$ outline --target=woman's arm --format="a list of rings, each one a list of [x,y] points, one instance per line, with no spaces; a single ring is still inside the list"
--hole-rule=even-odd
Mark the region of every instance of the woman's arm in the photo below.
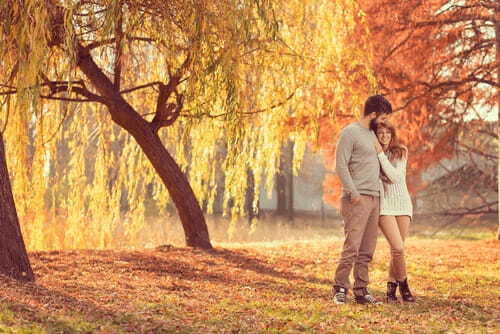
[[[382,169],[387,176],[393,183],[397,183],[405,181],[406,177],[406,167],[407,163],[406,154],[399,160],[397,161],[396,166],[393,166],[383,151],[378,153],[378,158],[381,165]]]
[[[396,163],[396,166],[393,166],[385,154],[381,145],[377,138],[375,137],[374,143],[377,153],[378,159],[384,172],[390,180],[391,182],[395,183],[402,182],[406,181],[406,173],[407,157],[408,149],[403,146],[403,154],[400,161],[399,159]]]

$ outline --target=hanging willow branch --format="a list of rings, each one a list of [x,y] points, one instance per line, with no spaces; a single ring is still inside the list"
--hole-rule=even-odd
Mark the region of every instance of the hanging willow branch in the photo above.
[[[148,230],[146,214],[164,218],[172,198],[134,138],[145,134],[155,140],[159,138],[187,178],[196,198],[211,212],[216,204],[234,219],[245,213],[245,189],[252,186],[257,199],[262,189],[272,189],[282,147],[290,131],[290,118],[310,120],[294,132],[295,148],[294,165],[298,166],[319,118],[328,112],[318,88],[336,95],[342,110],[353,113],[374,83],[365,43],[346,43],[345,35],[354,31],[360,11],[354,1],[307,0],[275,1],[227,0],[200,2],[152,0],[146,2],[137,0],[76,0],[71,7],[57,0],[0,1],[0,57],[0,94],[12,101],[2,106],[1,116],[10,115],[5,135],[13,172],[13,186],[23,226],[30,249],[75,247],[93,248],[155,245],[166,241],[161,238],[169,223],[163,220],[154,233]],[[348,78],[352,72],[351,64],[367,64],[357,71],[360,77],[369,78],[366,86],[338,84],[327,71],[332,63],[336,63],[335,78]],[[132,136],[119,127],[131,123],[138,124]],[[63,110],[76,104],[86,106],[65,116]],[[254,175],[254,183],[248,183],[248,170]]]

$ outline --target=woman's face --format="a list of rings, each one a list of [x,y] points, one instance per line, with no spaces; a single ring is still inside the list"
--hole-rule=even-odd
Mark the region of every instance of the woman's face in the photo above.
[[[392,136],[390,130],[386,128],[382,127],[381,127],[377,130],[376,134],[378,139],[382,146],[384,146],[389,145]]]

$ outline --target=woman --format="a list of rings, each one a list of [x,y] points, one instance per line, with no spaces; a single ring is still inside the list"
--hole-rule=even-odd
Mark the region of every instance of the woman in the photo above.
[[[374,130],[378,140],[375,140],[375,147],[378,153],[379,160],[382,168],[381,178],[383,186],[381,189],[380,212],[379,226],[390,245],[391,251],[391,259],[389,269],[389,276],[387,284],[387,302],[397,302],[396,292],[398,285],[403,301],[414,303],[415,299],[410,291],[408,284],[404,252],[404,241],[408,233],[410,224],[412,217],[412,202],[406,184],[407,148],[398,143],[394,126],[387,122],[380,122],[375,125]]]

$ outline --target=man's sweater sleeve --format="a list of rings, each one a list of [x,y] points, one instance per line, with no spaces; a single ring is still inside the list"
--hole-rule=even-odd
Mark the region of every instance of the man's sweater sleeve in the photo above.
[[[354,197],[356,197],[360,195],[355,186],[350,172],[348,166],[352,153],[354,146],[354,139],[350,133],[343,130],[337,144],[336,151],[336,172],[340,179],[343,186],[344,192],[349,193]]]

